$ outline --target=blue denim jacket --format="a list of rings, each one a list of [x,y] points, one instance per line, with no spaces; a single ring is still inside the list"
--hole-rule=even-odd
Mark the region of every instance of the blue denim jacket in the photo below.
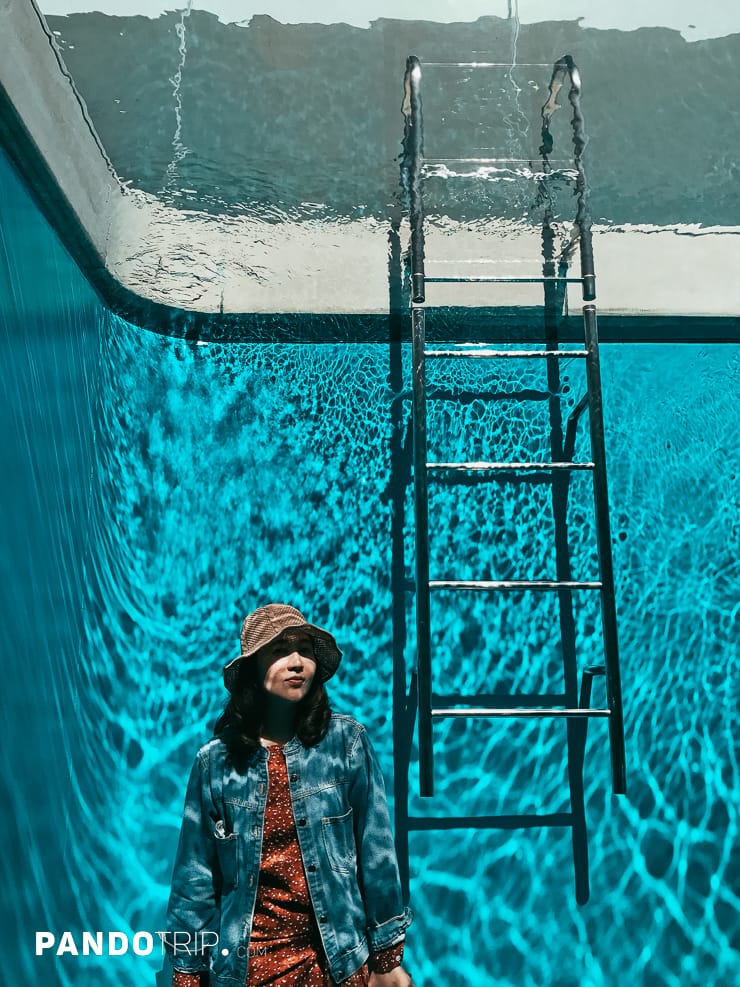
[[[284,745],[294,817],[310,895],[333,980],[342,982],[365,962],[369,954],[399,942],[413,915],[403,899],[382,774],[364,727],[349,716],[332,714],[327,734],[315,747],[305,748],[296,737]],[[266,749],[255,751],[242,772],[237,770],[221,738],[213,738],[199,750],[189,780],[168,908],[164,944],[177,970],[190,971],[210,969],[212,987],[244,987],[247,975],[249,939],[256,898],[268,780]]]

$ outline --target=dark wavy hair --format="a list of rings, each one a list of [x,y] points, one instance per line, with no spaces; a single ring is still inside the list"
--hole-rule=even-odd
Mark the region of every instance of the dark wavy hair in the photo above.
[[[237,684],[223,712],[214,725],[214,735],[222,737],[230,753],[237,763],[243,763],[252,753],[260,748],[259,734],[263,719],[263,689],[257,675],[256,661],[244,659],[241,663]],[[295,726],[295,733],[305,747],[315,746],[326,735],[332,710],[324,684],[316,674],[307,695],[297,704]]]

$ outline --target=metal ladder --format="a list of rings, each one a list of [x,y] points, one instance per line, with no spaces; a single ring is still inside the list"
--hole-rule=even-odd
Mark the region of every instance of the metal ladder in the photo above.
[[[422,190],[424,166],[420,60],[410,55],[406,66],[404,98],[405,135],[401,182],[407,191],[411,237],[409,250],[412,332],[413,416],[413,462],[415,505],[417,670],[412,689],[417,692],[420,795],[427,798],[434,794],[433,722],[444,717],[506,717],[567,718],[571,795],[571,806],[580,793],[581,811],[555,823],[573,825],[576,862],[577,899],[582,902],[589,898],[582,774],[588,719],[608,719],[613,793],[626,793],[624,736],[618,646],[596,314],[594,266],[582,155],[585,141],[580,103],[580,74],[569,55],[556,62],[549,85],[549,97],[542,111],[542,166],[547,177],[553,142],[549,127],[559,92],[566,80],[570,83],[577,205],[576,226],[581,269],[580,278],[567,277],[568,256],[556,257],[546,234],[550,217],[546,214],[543,229],[543,274],[541,278],[463,277],[426,277]],[[561,621],[572,622],[574,591],[599,593],[605,662],[584,667],[579,690],[572,671],[566,674],[565,703],[547,707],[495,704],[490,701],[461,706],[461,701],[474,702],[477,697],[453,697],[453,702],[434,702],[431,651],[431,597],[439,589],[464,593],[551,592],[559,596]],[[440,476],[494,479],[510,475],[550,476],[554,496],[566,497],[570,478],[577,471],[588,471],[593,477],[599,579],[581,581],[572,577],[567,549],[556,535],[556,575],[554,579],[478,580],[430,579],[428,486]],[[559,411],[551,416],[551,462],[490,462],[486,461],[430,462],[427,457],[427,360],[545,360],[550,391],[558,390],[560,364],[564,358],[585,361],[587,390],[563,428]],[[425,285],[431,283],[523,282],[543,284],[545,349],[498,348],[494,345],[463,349],[458,341],[450,348],[426,348]],[[580,349],[559,349],[556,313],[563,306],[567,283],[575,281],[582,285],[585,346]],[[579,419],[587,408],[590,426],[591,460],[574,462],[575,435]],[[592,678],[604,675],[606,681],[607,707],[590,708]],[[580,826],[581,849],[576,851],[576,825]],[[416,828],[431,828],[421,818]]]

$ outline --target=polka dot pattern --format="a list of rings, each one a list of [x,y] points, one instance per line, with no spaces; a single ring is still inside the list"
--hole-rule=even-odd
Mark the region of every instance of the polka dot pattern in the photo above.
[[[207,987],[208,983],[208,979],[207,974],[193,973],[186,973],[179,971],[173,971],[172,987]],[[200,980],[203,975],[203,981]]]
[[[285,756],[283,745],[274,744],[268,747],[268,795],[265,815],[261,862],[254,917],[249,948],[249,969],[247,987],[330,987],[331,983],[312,907],[293,815]]]

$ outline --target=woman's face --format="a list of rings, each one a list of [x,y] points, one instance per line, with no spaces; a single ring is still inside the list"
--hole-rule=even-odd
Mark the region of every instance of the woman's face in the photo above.
[[[259,651],[253,658],[257,665],[258,677],[264,690],[271,695],[292,703],[298,703],[308,694],[316,672],[312,640],[308,634],[292,634],[281,636]]]

